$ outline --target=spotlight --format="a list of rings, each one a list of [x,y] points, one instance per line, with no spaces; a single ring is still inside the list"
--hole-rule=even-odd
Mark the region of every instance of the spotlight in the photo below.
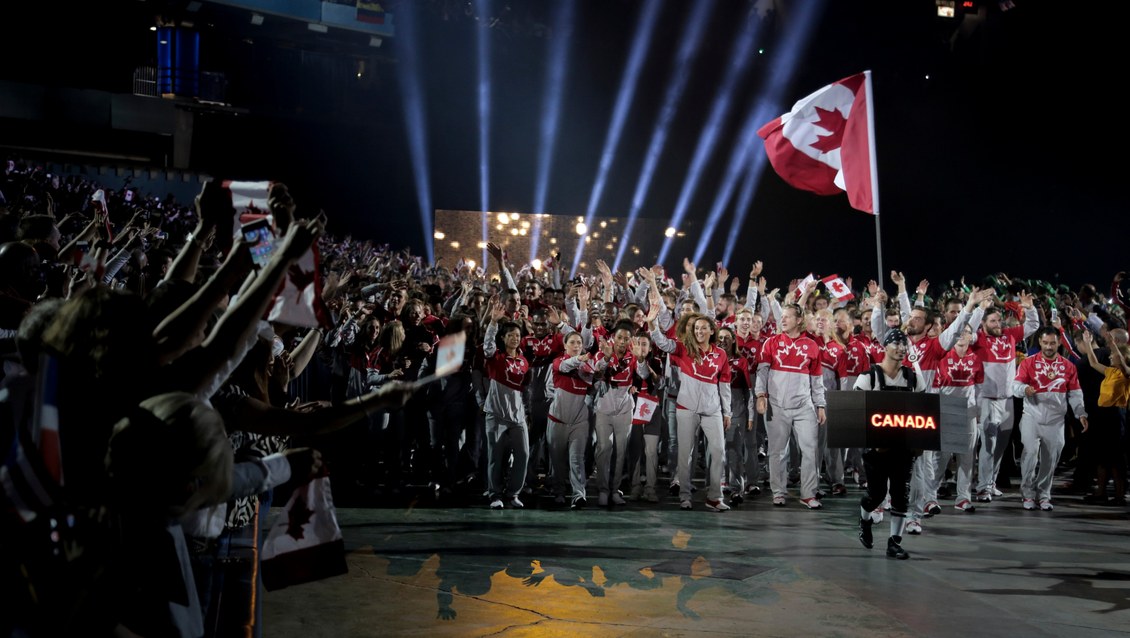
[[[504,229],[504,225],[500,223],[496,225],[496,229],[500,231]]]
[[[557,241],[557,239],[555,238],[550,238],[550,244],[555,245],[556,245]]]
[[[435,239],[442,240],[445,238],[445,234],[442,231],[436,230],[433,235]]]
[[[668,227],[664,233],[667,238],[671,238],[675,236],[677,231],[676,230],[676,229],[672,227]]]
[[[542,266],[542,263],[540,259],[534,258],[530,263],[533,269],[538,270],[540,270]]]
[[[602,228],[606,228],[607,226],[607,222],[605,221],[601,221],[600,223],[600,227]]]
[[[510,228],[510,234],[516,236],[519,234],[519,229],[515,227],[511,227],[513,228]]]
[[[155,26],[150,26],[149,29],[151,31],[157,31],[157,27]]]
[[[588,231],[588,227],[583,221],[579,221],[575,226],[575,230],[578,235],[585,235]]]
[[[476,265],[475,261],[470,259],[465,261],[465,263],[470,269],[474,269]]]
[[[497,217],[499,223],[506,224],[510,221],[510,216],[505,213],[499,213]]]
[[[527,229],[530,228],[530,224],[531,225],[529,221],[521,221],[520,224],[521,228]]]
[[[485,249],[487,246],[487,242],[486,242],[481,241],[477,243],[476,247],[480,249]]]
[[[510,219],[514,221],[518,220],[520,216],[519,213],[514,212],[516,213],[510,213]]]
[[[528,233],[527,229],[523,228],[522,228],[518,230],[518,234],[521,236],[526,236]]]
[[[590,236],[585,236],[584,241],[585,244],[587,244],[591,242],[592,237]]]
[[[450,247],[454,249],[459,249],[460,247],[460,242],[456,241],[454,241],[450,243]]]

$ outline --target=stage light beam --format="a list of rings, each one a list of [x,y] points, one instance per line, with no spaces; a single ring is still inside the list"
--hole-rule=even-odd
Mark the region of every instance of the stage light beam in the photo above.
[[[491,85],[490,62],[490,29],[483,25],[477,31],[478,75],[479,157],[480,165],[480,210],[484,212],[481,228],[483,242],[489,240],[489,204],[489,172],[490,138]],[[490,0],[475,0],[477,13],[485,18],[490,15]],[[485,248],[481,255],[482,263],[487,263],[487,254]]]
[[[417,15],[409,6],[406,11],[398,12],[398,36],[394,41],[399,47],[398,81],[402,92],[402,102],[408,138],[410,160],[412,167],[420,218],[424,234],[424,246],[429,264],[434,263],[434,247],[432,239],[433,213],[431,196],[424,98],[417,61],[419,49]]]
[[[535,190],[534,213],[544,214],[554,151],[558,129],[558,121],[564,88],[568,57],[568,46],[572,36],[575,4],[574,0],[557,0],[550,38],[550,53],[548,57],[548,69],[543,98],[543,109],[540,127],[539,152]],[[530,260],[536,258],[540,240],[541,215],[535,217],[533,235],[530,245]]]
[[[713,153],[726,118],[732,106],[733,98],[738,81],[750,65],[754,57],[752,53],[754,44],[758,37],[761,23],[752,12],[747,17],[732,46],[728,64],[719,90],[709,112],[707,121],[697,143],[690,167],[676,203],[669,226],[679,227],[685,217],[693,195],[704,172],[705,165]],[[673,241],[669,237],[663,244],[659,254],[659,263],[664,263]]]
[[[613,114],[603,146],[597,174],[587,207],[584,222],[587,226],[591,225],[605,186],[606,179],[616,152],[641,73],[640,72],[652,39],[662,3],[662,0],[646,0],[632,42],[628,59],[614,105]],[[575,273],[580,263],[585,244],[579,241],[570,273]]]
[[[670,127],[690,77],[695,56],[700,49],[709,19],[715,5],[714,0],[701,0],[694,4],[693,13],[680,40],[681,44],[677,52],[673,77],[666,89],[659,116],[655,125],[631,202],[623,236],[629,238],[648,192],[667,139]],[[613,264],[613,270],[618,270],[628,244],[624,241],[617,250]]]

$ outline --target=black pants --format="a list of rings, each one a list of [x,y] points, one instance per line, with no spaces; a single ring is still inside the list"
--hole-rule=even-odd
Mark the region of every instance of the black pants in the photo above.
[[[912,450],[896,449],[870,449],[863,454],[864,465],[868,481],[868,492],[861,498],[860,505],[866,511],[871,512],[883,503],[888,493],[888,480],[890,484],[891,510],[892,515],[905,516],[908,506],[911,474],[915,454]]]

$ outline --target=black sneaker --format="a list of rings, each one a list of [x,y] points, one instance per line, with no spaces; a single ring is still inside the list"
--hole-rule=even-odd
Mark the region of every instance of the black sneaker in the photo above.
[[[869,549],[873,548],[872,521],[869,516],[868,517],[860,519],[859,524],[860,530],[859,535],[859,539],[861,543],[865,548]]]
[[[886,553],[888,557],[901,560],[905,560],[909,558],[909,554],[902,548],[900,544],[902,540],[900,536],[893,536],[888,539],[888,541]]]
[[[587,503],[586,498],[579,496],[572,498],[571,509],[580,509],[584,508]]]
[[[739,492],[732,495],[730,500],[732,505],[739,505],[743,502],[744,498],[740,492]]]

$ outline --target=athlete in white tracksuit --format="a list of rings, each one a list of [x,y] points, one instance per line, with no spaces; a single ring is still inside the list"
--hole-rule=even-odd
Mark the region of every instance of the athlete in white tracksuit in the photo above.
[[[1023,451],[1021,460],[1023,508],[1034,509],[1038,500],[1040,510],[1048,511],[1052,510],[1051,489],[1053,477],[1064,443],[1064,421],[1068,404],[1086,432],[1088,423],[1076,366],[1058,353],[1061,338],[1054,327],[1044,327],[1037,332],[1041,353],[1026,358],[1020,365],[1011,386],[1013,396],[1024,398],[1024,406],[1020,422]]]

